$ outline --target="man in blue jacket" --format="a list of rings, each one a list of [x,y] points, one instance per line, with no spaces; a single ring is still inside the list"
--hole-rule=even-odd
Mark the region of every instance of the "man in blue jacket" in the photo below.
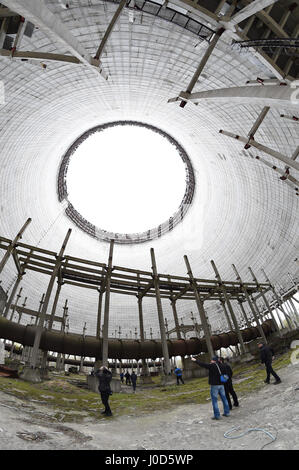
[[[220,413],[218,405],[218,396],[219,394],[223,404],[224,411],[223,416],[227,417],[230,415],[230,411],[228,402],[225,393],[224,385],[221,381],[220,377],[222,374],[226,374],[225,370],[222,364],[218,362],[218,357],[214,356],[210,362],[211,363],[204,363],[192,357],[191,360],[195,362],[200,366],[208,369],[209,373],[209,380],[211,397],[214,414],[214,417],[211,419],[220,420]]]
[[[174,371],[175,374],[177,379],[177,385],[179,385],[179,381],[181,381],[183,385],[184,383],[184,381],[182,377],[182,370],[180,368],[176,367],[176,369]]]

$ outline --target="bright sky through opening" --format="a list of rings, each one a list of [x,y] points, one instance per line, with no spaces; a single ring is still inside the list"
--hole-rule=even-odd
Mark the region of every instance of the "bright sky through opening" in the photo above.
[[[122,233],[132,233],[141,232],[157,226],[169,218],[178,208],[183,198],[186,187],[186,173],[185,166],[175,147],[165,138],[158,134],[143,127],[133,126],[116,126],[96,133],[87,138],[74,153],[70,161],[67,177],[68,198],[78,212],[91,223],[104,230]]]

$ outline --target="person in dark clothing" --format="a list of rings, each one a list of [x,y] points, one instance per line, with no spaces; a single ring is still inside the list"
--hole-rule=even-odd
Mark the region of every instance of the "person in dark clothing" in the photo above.
[[[128,373],[128,369],[124,376],[126,379],[126,385],[131,385],[131,377],[129,371]]]
[[[267,375],[267,376],[264,382],[268,384],[270,383],[270,374],[274,375],[275,380],[274,384],[278,384],[282,382],[280,378],[275,372],[272,367],[272,361],[274,356],[274,352],[273,349],[268,346],[267,346],[262,343],[258,343],[258,346],[260,350],[261,364],[265,364]]]
[[[231,401],[230,396],[231,395],[233,399],[233,403],[235,407],[239,406],[237,395],[233,387],[232,380],[233,372],[229,364],[229,359],[220,358],[219,360],[225,369],[225,374],[228,375],[229,379],[224,384],[225,393],[229,406],[230,410],[232,410],[232,405]]]
[[[98,387],[101,397],[102,402],[105,407],[105,410],[101,412],[103,414],[107,416],[112,416],[112,413],[109,404],[109,398],[112,393],[111,391],[110,384],[112,378],[112,374],[110,370],[104,366],[103,365],[100,369],[95,372],[95,376],[98,378],[99,382],[99,387]]]
[[[177,385],[179,385],[179,381],[181,381],[183,385],[184,383],[184,381],[182,377],[182,370],[180,368],[176,367],[174,371],[175,374],[177,379]]]
[[[136,390],[137,376],[133,370],[131,375],[130,379],[131,377],[131,381],[133,388],[134,393]]]
[[[122,372],[120,374],[120,378],[122,384],[124,381],[124,373]]]
[[[219,394],[223,404],[224,411],[223,416],[229,417],[230,411],[228,402],[226,398],[224,386],[220,378],[221,375],[226,373],[224,368],[222,364],[218,362],[218,357],[214,356],[211,361],[210,364],[202,362],[192,357],[191,360],[196,362],[200,366],[208,369],[209,373],[209,380],[211,396],[214,415],[215,416],[211,419],[220,420],[220,413],[218,405],[218,396]]]

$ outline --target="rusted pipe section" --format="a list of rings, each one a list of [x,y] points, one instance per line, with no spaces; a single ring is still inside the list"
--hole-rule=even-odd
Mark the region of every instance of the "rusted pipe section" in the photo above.
[[[40,349],[66,354],[87,357],[101,357],[102,351],[102,341],[95,337],[71,333],[63,333],[56,331],[43,330],[40,342]],[[109,339],[109,359],[154,359],[163,357],[161,341],[156,340],[144,340],[143,342],[135,340]],[[35,337],[36,327],[17,324],[0,316],[0,338],[7,339],[21,344],[25,346],[33,346]],[[207,351],[207,347],[205,339],[192,338],[187,340],[183,339],[167,340],[169,357],[177,356],[194,355]],[[211,336],[211,342],[215,351],[226,347],[238,345],[238,334],[234,331]],[[244,342],[248,342],[260,337],[260,333],[257,327],[252,327],[241,330],[242,337]],[[269,336],[274,331],[274,326],[272,320],[267,320],[262,325],[265,336]]]

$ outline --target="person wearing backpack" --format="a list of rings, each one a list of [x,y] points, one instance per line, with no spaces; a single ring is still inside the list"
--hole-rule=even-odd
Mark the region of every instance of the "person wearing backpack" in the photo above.
[[[192,357],[191,360],[201,367],[208,369],[209,373],[209,380],[211,397],[214,415],[212,419],[216,420],[220,420],[220,411],[218,405],[218,395],[220,395],[221,400],[223,404],[224,411],[223,416],[228,417],[230,413],[229,405],[225,394],[224,381],[228,381],[228,376],[226,375],[226,371],[222,364],[218,362],[218,357],[214,356],[209,364],[200,361]]]
[[[239,406],[238,399],[237,395],[233,387],[232,380],[233,372],[231,367],[229,364],[229,360],[228,358],[224,359],[221,356],[219,360],[225,369],[225,373],[227,374],[229,378],[224,384],[225,392],[226,396],[229,406],[230,410],[232,410],[232,405],[230,397],[230,394],[232,397],[234,406],[237,407]]]

